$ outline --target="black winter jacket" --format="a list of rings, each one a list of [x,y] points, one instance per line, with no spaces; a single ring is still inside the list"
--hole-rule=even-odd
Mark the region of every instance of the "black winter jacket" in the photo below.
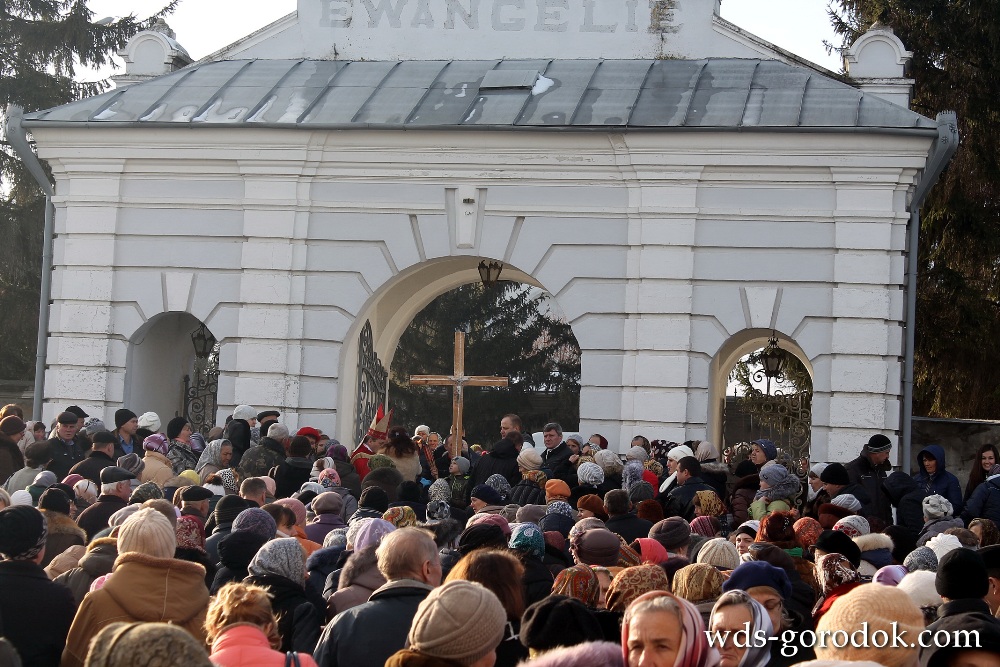
[[[278,623],[278,633],[281,638],[280,652],[296,651],[308,653],[315,647],[325,618],[325,604],[320,596],[308,593],[302,586],[285,577],[277,575],[252,575],[244,579],[246,583],[260,586],[266,589],[270,595],[272,608]]]
[[[11,560],[0,562],[0,618],[2,622],[2,635],[12,643],[20,656],[23,665],[34,667],[58,667],[68,634],[77,606],[69,589],[63,585],[50,581],[41,567],[31,561]]]
[[[532,481],[524,478],[512,487],[509,502],[518,506],[523,507],[530,504],[545,505],[545,490]]]
[[[913,478],[903,472],[897,471],[889,475],[883,483],[882,487],[892,506],[897,508],[895,524],[905,529],[915,541],[924,525],[922,507],[922,503],[925,493]]]
[[[863,487],[870,498],[870,504],[866,507],[868,511],[862,513],[880,518],[889,526],[892,522],[892,511],[890,500],[882,489],[882,485],[887,478],[887,471],[891,471],[891,466],[887,463],[878,467],[873,466],[866,454],[861,454],[858,458],[845,465],[851,484]],[[865,503],[859,497],[859,502]]]
[[[471,475],[468,491],[480,484],[484,484],[489,477],[494,474],[499,474],[506,478],[512,487],[520,481],[521,475],[516,461],[518,453],[512,441],[505,438],[496,443],[490,452],[482,454]]]

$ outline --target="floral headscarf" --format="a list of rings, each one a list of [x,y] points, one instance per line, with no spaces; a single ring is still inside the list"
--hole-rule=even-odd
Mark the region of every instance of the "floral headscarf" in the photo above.
[[[543,490],[548,478],[544,472],[540,470],[529,470],[522,473],[522,479],[528,480],[536,484]]]
[[[408,506],[397,506],[389,508],[384,514],[382,518],[392,524],[397,528],[402,528],[415,525],[417,524],[417,520],[414,510]]]
[[[189,516],[182,516],[177,519],[175,531],[177,548],[182,549],[189,549],[197,551],[201,553],[206,553],[204,546],[205,544],[205,539],[202,528],[197,519]]]
[[[692,533],[704,536],[710,538],[714,538],[721,529],[721,525],[718,520],[713,516],[699,516],[690,522]]]
[[[845,584],[860,582],[860,577],[858,572],[846,556],[838,553],[828,553],[816,559],[815,566],[817,583],[820,587],[823,596],[828,596],[834,589]]]
[[[814,546],[819,536],[824,530],[821,524],[815,519],[811,517],[804,517],[797,520],[793,525],[793,531],[800,545],[805,549]]]
[[[717,667],[721,661],[717,650],[708,644],[704,623],[701,614],[694,605],[663,590],[658,590],[646,593],[634,599],[629,606],[637,606],[648,600],[664,597],[672,598],[679,608],[679,620],[682,631],[681,645],[673,667]],[[629,653],[628,648],[629,628],[634,616],[630,609],[626,612],[622,627],[622,641],[624,664],[629,665]]]
[[[600,596],[600,582],[593,570],[588,565],[574,565],[559,572],[553,584],[552,593],[556,595],[563,595],[582,601],[587,607],[597,608]]]
[[[199,474],[208,464],[220,469],[224,466],[221,460],[221,453],[222,447],[226,444],[231,444],[229,440],[217,439],[207,445],[199,458],[195,469]]]
[[[450,487],[446,479],[438,479],[429,486],[428,491],[428,496],[429,500],[436,501],[449,502],[452,496]]]
[[[612,581],[607,593],[607,608],[611,611],[623,612],[632,602],[641,596],[652,591],[658,591],[665,592],[670,590],[669,580],[663,568],[657,565],[646,564],[626,568],[617,574]]]
[[[251,575],[259,576],[276,575],[284,577],[300,585],[304,585],[306,576],[305,563],[306,559],[304,550],[296,538],[283,538],[270,541],[264,544],[253,558],[249,565],[248,570]]]
[[[725,578],[717,568],[711,565],[703,563],[695,563],[680,568],[674,575],[672,582],[672,590],[675,595],[693,603],[699,603],[717,599],[722,593],[722,588]]]
[[[226,468],[221,470],[217,473],[223,483],[223,487],[227,494],[236,494],[239,490],[239,482],[237,473],[231,468]]]
[[[573,511],[570,505],[563,501],[553,501],[547,505],[546,511],[546,515],[553,514],[560,514],[571,519],[573,518]]]
[[[709,490],[702,490],[695,493],[698,503],[701,507],[702,516],[719,517],[726,514],[726,508],[724,503],[715,491]]]
[[[341,478],[335,468],[331,466],[321,471],[318,477],[318,483],[325,489],[330,489],[341,486]]]
[[[644,463],[644,468],[651,472],[659,478],[662,475],[664,470],[663,465],[654,459],[651,458]]]
[[[524,553],[539,560],[544,557],[545,549],[545,542],[543,534],[539,527],[531,523],[522,523],[514,525],[508,544],[510,549]]]

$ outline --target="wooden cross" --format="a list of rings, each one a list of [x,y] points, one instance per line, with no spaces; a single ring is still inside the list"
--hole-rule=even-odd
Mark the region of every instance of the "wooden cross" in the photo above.
[[[451,452],[452,458],[461,454],[461,442],[464,431],[462,427],[464,387],[507,387],[509,383],[508,377],[488,376],[465,376],[465,332],[460,330],[455,331],[454,371],[452,376],[438,375],[412,375],[409,382],[411,386],[453,386],[453,435]]]

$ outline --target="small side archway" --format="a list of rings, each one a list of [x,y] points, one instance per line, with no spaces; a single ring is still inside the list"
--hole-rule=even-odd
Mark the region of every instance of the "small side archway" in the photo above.
[[[185,379],[195,377],[196,354],[191,335],[205,324],[191,313],[174,311],[157,314],[137,329],[129,339],[124,386],[124,405],[138,412],[154,411],[160,418],[164,429],[168,420],[175,416],[185,414],[188,401]],[[200,398],[206,417],[214,420],[217,388],[217,384],[212,396]]]
[[[718,444],[720,452],[724,452],[727,447],[735,444],[725,442],[725,416],[728,384],[730,375],[737,364],[743,357],[765,347],[772,336],[777,339],[779,347],[797,358],[807,370],[811,378],[815,381],[815,372],[812,363],[802,348],[790,337],[779,331],[768,329],[744,329],[730,337],[720,348],[712,360],[710,367],[710,405],[714,407],[709,412],[708,434],[711,441]]]

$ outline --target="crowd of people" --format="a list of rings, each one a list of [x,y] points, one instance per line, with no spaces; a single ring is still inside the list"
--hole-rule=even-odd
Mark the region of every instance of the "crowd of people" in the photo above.
[[[181,416],[162,424],[157,414],[116,410],[113,428],[72,405],[49,426],[26,422],[16,404],[0,413],[0,666],[143,667],[174,665],[341,667],[608,667],[747,667],[844,664],[908,667],[1000,667],[1000,453],[984,445],[964,491],[936,444],[919,450],[916,475],[892,470],[890,438],[874,434],[851,462],[796,462],[769,440],[754,440],[748,459],[727,463],[707,440],[676,443],[637,436],[626,445],[544,424],[538,444],[515,414],[502,417],[499,441],[485,449],[442,437],[427,427],[390,427],[391,415],[380,412],[353,451],[311,426],[290,431],[278,412],[239,405],[225,424],[202,436]]]

